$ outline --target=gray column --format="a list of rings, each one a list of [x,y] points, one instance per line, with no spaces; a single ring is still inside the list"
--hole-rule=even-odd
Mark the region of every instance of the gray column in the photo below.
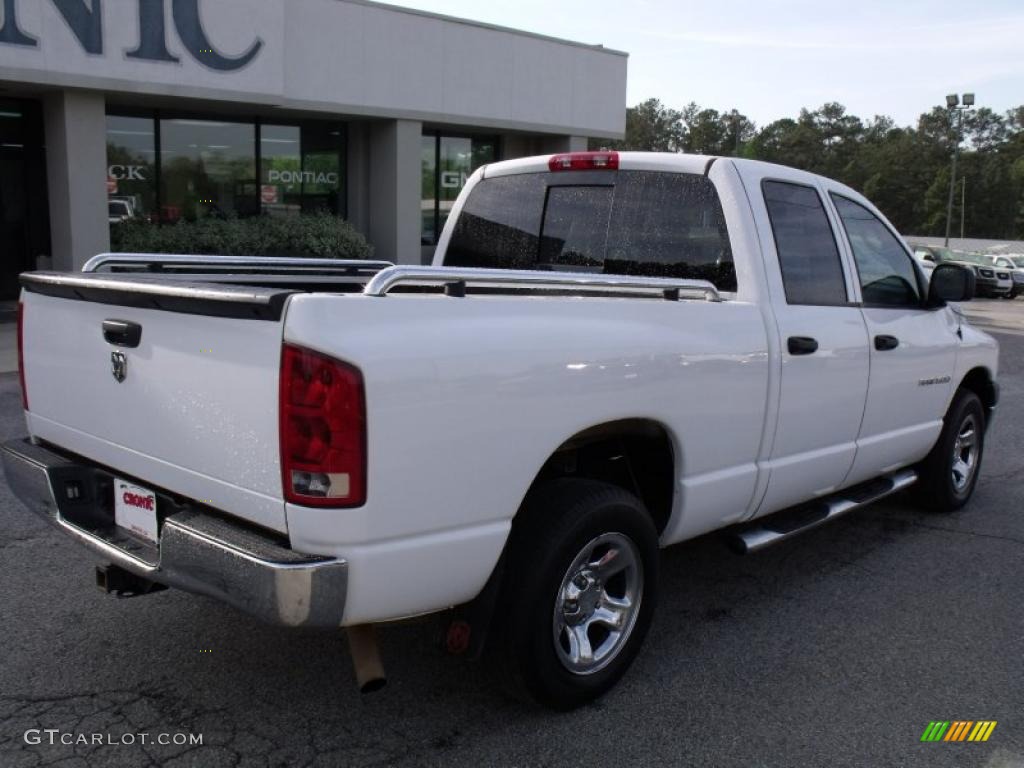
[[[501,146],[501,160],[520,158],[540,153],[538,137],[526,134],[505,134],[501,136],[500,148]]]
[[[105,100],[102,94],[82,91],[64,91],[47,95],[43,101],[47,172],[53,268],[61,270],[78,270],[90,257],[110,249],[106,182],[106,129]]]
[[[545,151],[554,153],[586,151],[588,147],[588,141],[586,137],[561,135],[562,136],[551,136],[545,143]]]
[[[579,151],[585,151],[588,147],[588,138],[580,136],[511,133],[502,135],[502,159],[510,159],[529,156]]]
[[[375,248],[375,256],[395,263],[420,264],[420,250],[421,142],[422,124],[418,121],[392,120],[369,123],[367,139],[369,160],[367,225],[368,238]]]
[[[583,136],[567,136],[566,140],[568,151],[574,152],[579,151],[586,151],[588,148],[588,138]]]
[[[368,237],[369,233],[369,180],[370,176],[367,123],[354,121],[348,124],[347,137],[346,186],[347,198],[347,211],[346,218],[358,232]]]

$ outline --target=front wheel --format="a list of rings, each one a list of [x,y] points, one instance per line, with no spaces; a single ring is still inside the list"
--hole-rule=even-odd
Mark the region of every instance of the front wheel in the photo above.
[[[554,709],[572,709],[602,695],[618,681],[638,653],[651,620],[657,595],[658,540],[652,520],[637,497],[616,486],[591,480],[558,479],[531,491],[510,536],[507,566],[494,635],[507,681],[520,693]]]
[[[939,512],[950,512],[962,508],[972,495],[977,483],[984,449],[985,429],[985,414],[981,401],[974,392],[961,388],[956,394],[944,420],[944,425],[939,438],[932,450],[920,466],[917,493],[918,499],[925,508]]]

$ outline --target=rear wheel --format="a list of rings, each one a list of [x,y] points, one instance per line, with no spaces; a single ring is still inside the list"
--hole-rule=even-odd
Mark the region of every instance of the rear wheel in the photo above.
[[[510,537],[507,568],[493,636],[507,680],[516,692],[555,709],[571,709],[604,694],[623,675],[638,652],[648,628],[656,601],[658,545],[655,527],[638,498],[616,486],[590,480],[559,479],[531,491]]]
[[[956,394],[944,420],[944,425],[938,440],[930,453],[919,468],[919,480],[917,486],[917,496],[922,505],[928,509],[940,512],[950,512],[962,508],[971,497],[977,482],[983,455],[985,432],[985,416],[982,404],[978,396],[970,390],[960,389]]]

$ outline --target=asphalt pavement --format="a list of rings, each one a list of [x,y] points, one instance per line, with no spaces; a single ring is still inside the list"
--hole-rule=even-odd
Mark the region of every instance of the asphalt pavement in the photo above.
[[[437,648],[433,621],[386,626],[379,632],[390,685],[365,697],[356,691],[342,632],[270,628],[211,600],[172,591],[120,601],[95,589],[91,556],[25,511],[0,483],[0,766],[335,766],[653,766],[1024,766],[1024,301],[969,304],[966,309],[1000,334],[1002,403],[988,437],[982,476],[973,501],[961,512],[943,516],[920,511],[898,496],[753,556],[733,556],[715,534],[664,551],[661,602],[644,650],[624,680],[606,698],[573,713],[554,714],[507,699],[485,666],[446,656]],[[922,732],[934,720],[992,720],[998,723],[986,743],[921,743]],[[16,373],[0,375],[0,433],[5,439],[24,433]],[[203,745],[151,743],[200,736]]]

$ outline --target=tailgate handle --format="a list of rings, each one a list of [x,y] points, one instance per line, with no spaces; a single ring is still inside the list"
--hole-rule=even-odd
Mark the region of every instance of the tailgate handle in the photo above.
[[[137,347],[141,341],[142,328],[140,324],[129,321],[116,319],[105,319],[102,324],[104,340],[112,344],[123,347]]]

